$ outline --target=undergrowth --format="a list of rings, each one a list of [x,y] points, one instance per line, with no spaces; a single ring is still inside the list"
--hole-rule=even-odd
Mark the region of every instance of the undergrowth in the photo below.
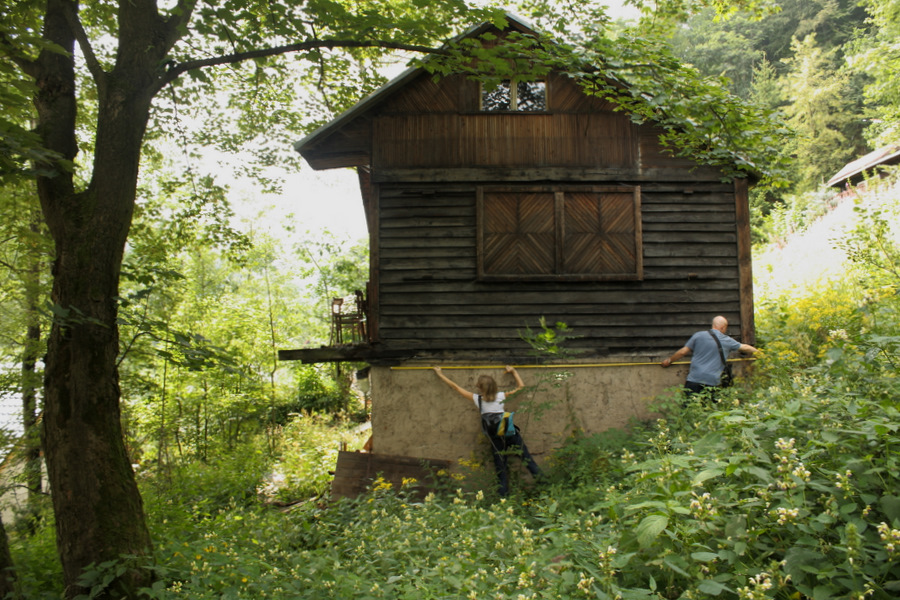
[[[327,497],[328,472],[341,436],[360,435],[345,429],[336,433],[330,424],[300,415],[286,427],[276,456],[249,446],[231,459],[162,472],[147,471],[141,481],[156,552],[153,562],[159,581],[142,596],[155,599],[290,598],[420,599],[457,598],[743,599],[826,600],[900,597],[900,483],[898,479],[900,320],[896,281],[867,275],[798,299],[769,299],[757,323],[763,351],[750,378],[720,394],[718,403],[670,395],[656,406],[659,419],[599,435],[575,434],[544,467],[549,477],[533,489],[520,486],[506,500],[464,485],[421,497],[380,480],[360,499],[330,502]],[[11,530],[13,555],[26,598],[53,598],[61,595],[49,517],[35,536]],[[84,584],[102,590],[104,574],[120,565],[107,563],[85,573]],[[281,475],[282,491],[269,490],[274,472]]]
[[[662,419],[636,424],[630,431],[572,437],[547,467],[552,476],[539,488],[501,500],[477,491],[450,490],[419,499],[382,481],[360,500],[309,500],[288,510],[275,510],[247,487],[265,470],[249,468],[253,462],[220,464],[219,476],[202,485],[203,472],[183,481],[184,488],[163,486],[147,497],[156,546],[157,586],[144,591],[147,598],[620,598],[895,598],[900,592],[900,486],[896,452],[900,439],[893,346],[859,361],[867,353],[847,335],[825,352],[830,357],[809,368],[787,369],[761,358],[754,378],[724,393],[717,405],[673,397],[659,405]],[[49,544],[31,549],[16,545],[19,565],[37,566],[31,551],[47,557]],[[28,585],[55,579],[31,574]],[[90,574],[102,582],[102,569]]]

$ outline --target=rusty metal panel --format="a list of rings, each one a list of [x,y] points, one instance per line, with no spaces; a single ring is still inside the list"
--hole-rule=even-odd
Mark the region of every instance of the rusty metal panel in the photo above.
[[[391,484],[393,489],[400,490],[404,480],[415,479],[415,483],[406,488],[419,495],[423,495],[432,489],[437,482],[436,475],[439,471],[449,469],[452,463],[448,460],[431,459],[359,452],[339,451],[332,487],[332,499],[355,497],[365,492],[378,477]]]

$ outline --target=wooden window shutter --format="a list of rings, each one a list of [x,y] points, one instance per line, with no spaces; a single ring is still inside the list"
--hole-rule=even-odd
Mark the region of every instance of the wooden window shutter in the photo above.
[[[543,187],[511,186],[506,188],[488,187],[478,189],[478,274],[481,279],[520,280],[638,280],[643,278],[639,188],[616,186],[547,186]]]
[[[633,194],[625,192],[593,192],[567,192],[564,198],[564,238],[562,242],[563,258],[563,273],[574,275],[593,275],[626,276],[637,274],[638,248],[636,244],[636,214]]]
[[[493,191],[484,193],[481,230],[482,248],[478,255],[483,258],[482,267],[484,275],[553,275],[556,269],[554,214],[554,194],[540,191]]]

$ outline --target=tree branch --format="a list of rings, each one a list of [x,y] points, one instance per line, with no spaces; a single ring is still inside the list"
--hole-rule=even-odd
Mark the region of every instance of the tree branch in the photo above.
[[[431,47],[412,44],[406,44],[383,40],[312,40],[304,42],[207,58],[172,64],[161,78],[159,84],[160,88],[171,82],[187,71],[206,67],[238,63],[243,61],[317,49],[352,48],[380,48],[407,51],[428,54],[435,54],[450,55],[449,51]]]
[[[86,64],[95,81],[101,96],[106,83],[106,73],[100,64],[81,22],[75,10],[76,4],[73,2],[64,2],[63,12],[66,22],[73,32],[85,59]]]
[[[167,37],[167,43],[170,48],[180,35],[180,31],[187,28],[196,6],[198,0],[179,0],[175,8],[171,10],[164,22],[168,28]]]

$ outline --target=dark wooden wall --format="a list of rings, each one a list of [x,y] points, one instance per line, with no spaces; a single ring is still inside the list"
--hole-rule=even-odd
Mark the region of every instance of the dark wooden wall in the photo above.
[[[631,168],[638,164],[637,144],[633,138],[637,131],[627,115],[614,111],[609,103],[581,94],[576,84],[561,76],[551,77],[547,85],[548,109],[547,113],[485,113],[478,110],[479,87],[476,82],[457,76],[436,82],[422,77],[406,87],[379,110],[373,121],[372,165],[374,169],[393,168],[425,168],[510,167],[529,168],[555,166],[578,167]]]
[[[571,346],[586,350],[584,357],[638,353],[665,354],[682,345],[695,330],[708,328],[714,315],[725,314],[731,321],[730,333],[740,339],[741,289],[739,280],[734,185],[712,182],[691,184],[641,182],[644,268],[644,281],[612,282],[489,282],[477,280],[475,184],[381,184],[378,195],[379,211],[375,268],[379,339],[387,347],[439,354],[455,351],[521,355],[530,348],[520,339],[527,326],[536,331],[542,315],[550,322],[565,321],[579,337]]]
[[[478,83],[456,75],[436,81],[423,74],[408,77],[364,109],[337,120],[331,128],[304,144],[301,151],[314,167],[359,166],[372,244],[369,328],[379,356],[425,355],[446,356],[524,356],[531,348],[520,338],[527,328],[538,330],[540,317],[566,323],[579,338],[571,343],[588,357],[628,354],[666,355],[682,345],[694,331],[709,328],[712,317],[720,313],[730,319],[730,335],[748,343],[754,343],[746,182],[721,183],[720,172],[671,155],[659,144],[659,128],[634,123],[604,100],[584,94],[575,81],[558,74],[547,79],[547,111],[543,113],[480,113]],[[478,279],[477,187],[519,185],[640,186],[642,273],[638,281],[486,281]]]

